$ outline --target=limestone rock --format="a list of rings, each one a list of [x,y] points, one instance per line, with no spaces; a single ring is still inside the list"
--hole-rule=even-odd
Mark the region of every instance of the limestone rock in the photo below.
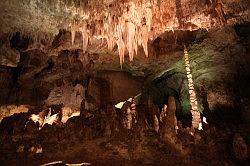
[[[168,106],[166,108],[166,116],[162,118],[163,120],[163,124],[161,133],[162,139],[173,144],[177,141],[177,136],[176,138],[177,131],[176,133],[177,120],[175,115],[176,107],[175,101],[174,97],[170,96],[168,99]]]
[[[60,87],[56,87],[51,91],[49,96],[47,100],[46,101],[46,105],[48,106],[62,104],[66,107],[69,107],[75,110],[80,110],[82,100],[85,98],[84,93],[84,89],[82,85],[78,84],[74,87],[70,85],[65,85]]]
[[[237,159],[246,159],[248,156],[248,152],[247,145],[245,141],[241,135],[239,134],[235,134],[233,140],[233,148],[234,154]]]

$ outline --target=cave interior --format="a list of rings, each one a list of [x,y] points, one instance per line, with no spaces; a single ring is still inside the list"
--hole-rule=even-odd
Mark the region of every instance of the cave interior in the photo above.
[[[250,66],[250,0],[43,0],[7,0],[0,2],[0,159],[0,165],[105,165],[109,166],[166,165],[230,165],[250,165]]]

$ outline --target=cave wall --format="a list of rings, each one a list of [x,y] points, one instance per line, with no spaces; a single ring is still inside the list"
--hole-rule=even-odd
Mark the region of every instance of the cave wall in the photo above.
[[[59,87],[64,84],[68,84],[73,85],[76,81],[80,82],[85,75],[82,62],[76,58],[78,57],[78,51],[64,51],[60,52],[58,56],[54,57],[49,56],[41,50],[37,49],[33,50],[22,51],[20,54],[20,60],[17,65],[17,67],[6,67],[1,70],[1,77],[2,85],[1,83],[3,93],[1,93],[1,104],[14,103],[19,104],[23,103],[30,104],[41,104],[48,97],[51,90],[55,87]]]
[[[171,89],[180,102],[180,109],[184,113],[188,113],[190,109],[190,105],[188,99],[188,95],[186,73],[184,67],[183,52],[182,48],[183,44],[187,44],[190,59],[191,67],[198,96],[200,111],[204,110],[203,105],[203,92],[205,92],[206,99],[209,104],[208,109],[212,110],[224,108],[245,108],[237,101],[247,102],[249,87],[248,89],[249,71],[247,64],[249,61],[249,50],[248,45],[249,41],[248,32],[241,26],[229,26],[222,28],[217,28],[209,30],[187,31],[177,31],[164,33],[152,42],[149,48],[153,50],[148,59],[142,58],[140,55],[131,62],[125,62],[122,70],[117,58],[106,53],[104,54],[82,53],[81,49],[71,47],[70,50],[63,49],[70,44],[70,33],[66,31],[60,31],[58,35],[54,38],[52,49],[56,54],[52,55],[40,49],[30,49],[26,42],[27,37],[14,36],[19,44],[12,45],[10,40],[14,41],[13,37],[8,39],[13,48],[9,49],[19,51],[20,58],[15,67],[1,67],[1,104],[11,103],[30,104],[41,104],[47,99],[52,89],[54,89],[68,85],[73,88],[76,84],[80,84],[87,89],[89,76],[94,76],[90,84],[90,95],[92,92],[99,107],[101,103],[102,98],[107,98],[106,102],[116,103],[124,100],[141,92],[143,86],[155,79],[160,89]],[[107,89],[107,93],[101,93],[103,89]],[[244,23],[244,28],[249,24]],[[98,71],[93,75],[93,70]],[[143,77],[148,79],[145,82]]]
[[[241,112],[247,113],[241,109],[241,105],[246,105],[246,102],[242,103],[244,100],[248,100],[249,96],[249,88],[246,84],[250,78],[248,73],[250,72],[247,64],[249,63],[249,53],[248,48],[246,45],[247,39],[243,43],[241,36],[237,34],[237,31],[234,27],[231,26],[218,29],[213,29],[209,31],[203,31],[203,34],[197,34],[195,40],[190,43],[188,53],[196,92],[200,111],[213,111],[219,113],[215,116],[226,119],[235,119],[232,117],[240,117]],[[183,58],[176,63],[171,67],[162,71],[155,75],[155,78],[150,80],[149,89],[153,87],[160,91],[161,94],[164,94],[164,89],[174,89],[178,94],[179,99],[181,103],[182,111],[184,114],[188,114],[191,108],[189,102],[187,81],[185,67]],[[160,95],[154,100],[160,101]],[[203,103],[207,101],[207,105]]]
[[[97,74],[97,78],[100,78],[106,80],[110,87],[108,88],[110,89],[101,89],[101,91],[111,90],[110,91],[110,102],[114,104],[124,101],[131,97],[138,95],[140,93],[141,93],[143,86],[143,77],[136,77],[131,75],[130,73],[118,71],[101,71],[101,72]]]

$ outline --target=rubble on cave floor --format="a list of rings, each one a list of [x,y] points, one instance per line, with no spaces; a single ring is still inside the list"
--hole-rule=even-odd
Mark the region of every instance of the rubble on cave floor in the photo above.
[[[30,165],[42,164],[60,160],[67,163],[79,163],[83,162],[90,163],[94,165],[109,165],[113,162],[118,164],[124,162],[129,165],[151,165],[157,163],[160,165],[166,165],[164,163],[184,165],[207,165],[211,164],[216,165],[226,164],[233,165],[236,163],[234,159],[240,159],[239,162],[243,163],[247,162],[246,157],[246,153],[249,146],[245,140],[246,136],[241,129],[236,126],[231,125],[229,129],[222,129],[204,124],[204,130],[200,131],[196,130],[194,134],[189,134],[192,130],[187,127],[182,127],[181,122],[178,122],[178,129],[176,133],[175,128],[176,123],[171,119],[173,115],[166,113],[163,118],[163,122],[174,125],[172,130],[166,126],[160,126],[160,133],[154,130],[153,126],[148,126],[143,118],[143,113],[138,107],[138,122],[134,124],[133,128],[127,129],[120,123],[124,115],[114,110],[114,113],[106,112],[94,112],[91,117],[78,116],[69,118],[67,122],[59,125],[57,123],[49,124],[45,124],[39,131],[39,125],[33,121],[29,121],[30,112],[17,114],[4,118],[0,125],[1,146],[0,150],[2,162],[10,165],[18,161],[24,164],[28,158],[30,161]],[[232,151],[232,153],[225,153],[228,151]],[[228,147],[229,146],[232,142],[232,146]]]

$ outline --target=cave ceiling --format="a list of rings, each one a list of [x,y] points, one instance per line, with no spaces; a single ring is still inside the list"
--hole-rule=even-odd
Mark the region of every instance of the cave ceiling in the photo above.
[[[32,39],[32,44],[29,45],[29,49],[41,49],[49,54],[58,54],[59,51],[67,49],[81,49],[85,52],[96,53],[106,53],[119,55],[119,60],[120,64],[124,64],[124,56],[127,54],[131,62],[138,53],[141,47],[146,57],[150,54],[149,52],[148,45],[164,32],[181,30],[188,31],[193,31],[199,29],[204,29],[208,30],[218,27],[242,22],[249,21],[249,0],[165,0],[42,0],[8,0],[6,1],[0,1],[0,11],[1,15],[0,20],[0,29],[2,41],[17,32]],[[59,43],[60,47],[51,46],[56,35],[64,33],[60,30],[65,30],[68,34],[70,39],[70,43],[64,45]],[[13,54],[18,54],[12,50],[7,52],[9,57]],[[1,45],[1,52],[5,52],[7,46]]]

